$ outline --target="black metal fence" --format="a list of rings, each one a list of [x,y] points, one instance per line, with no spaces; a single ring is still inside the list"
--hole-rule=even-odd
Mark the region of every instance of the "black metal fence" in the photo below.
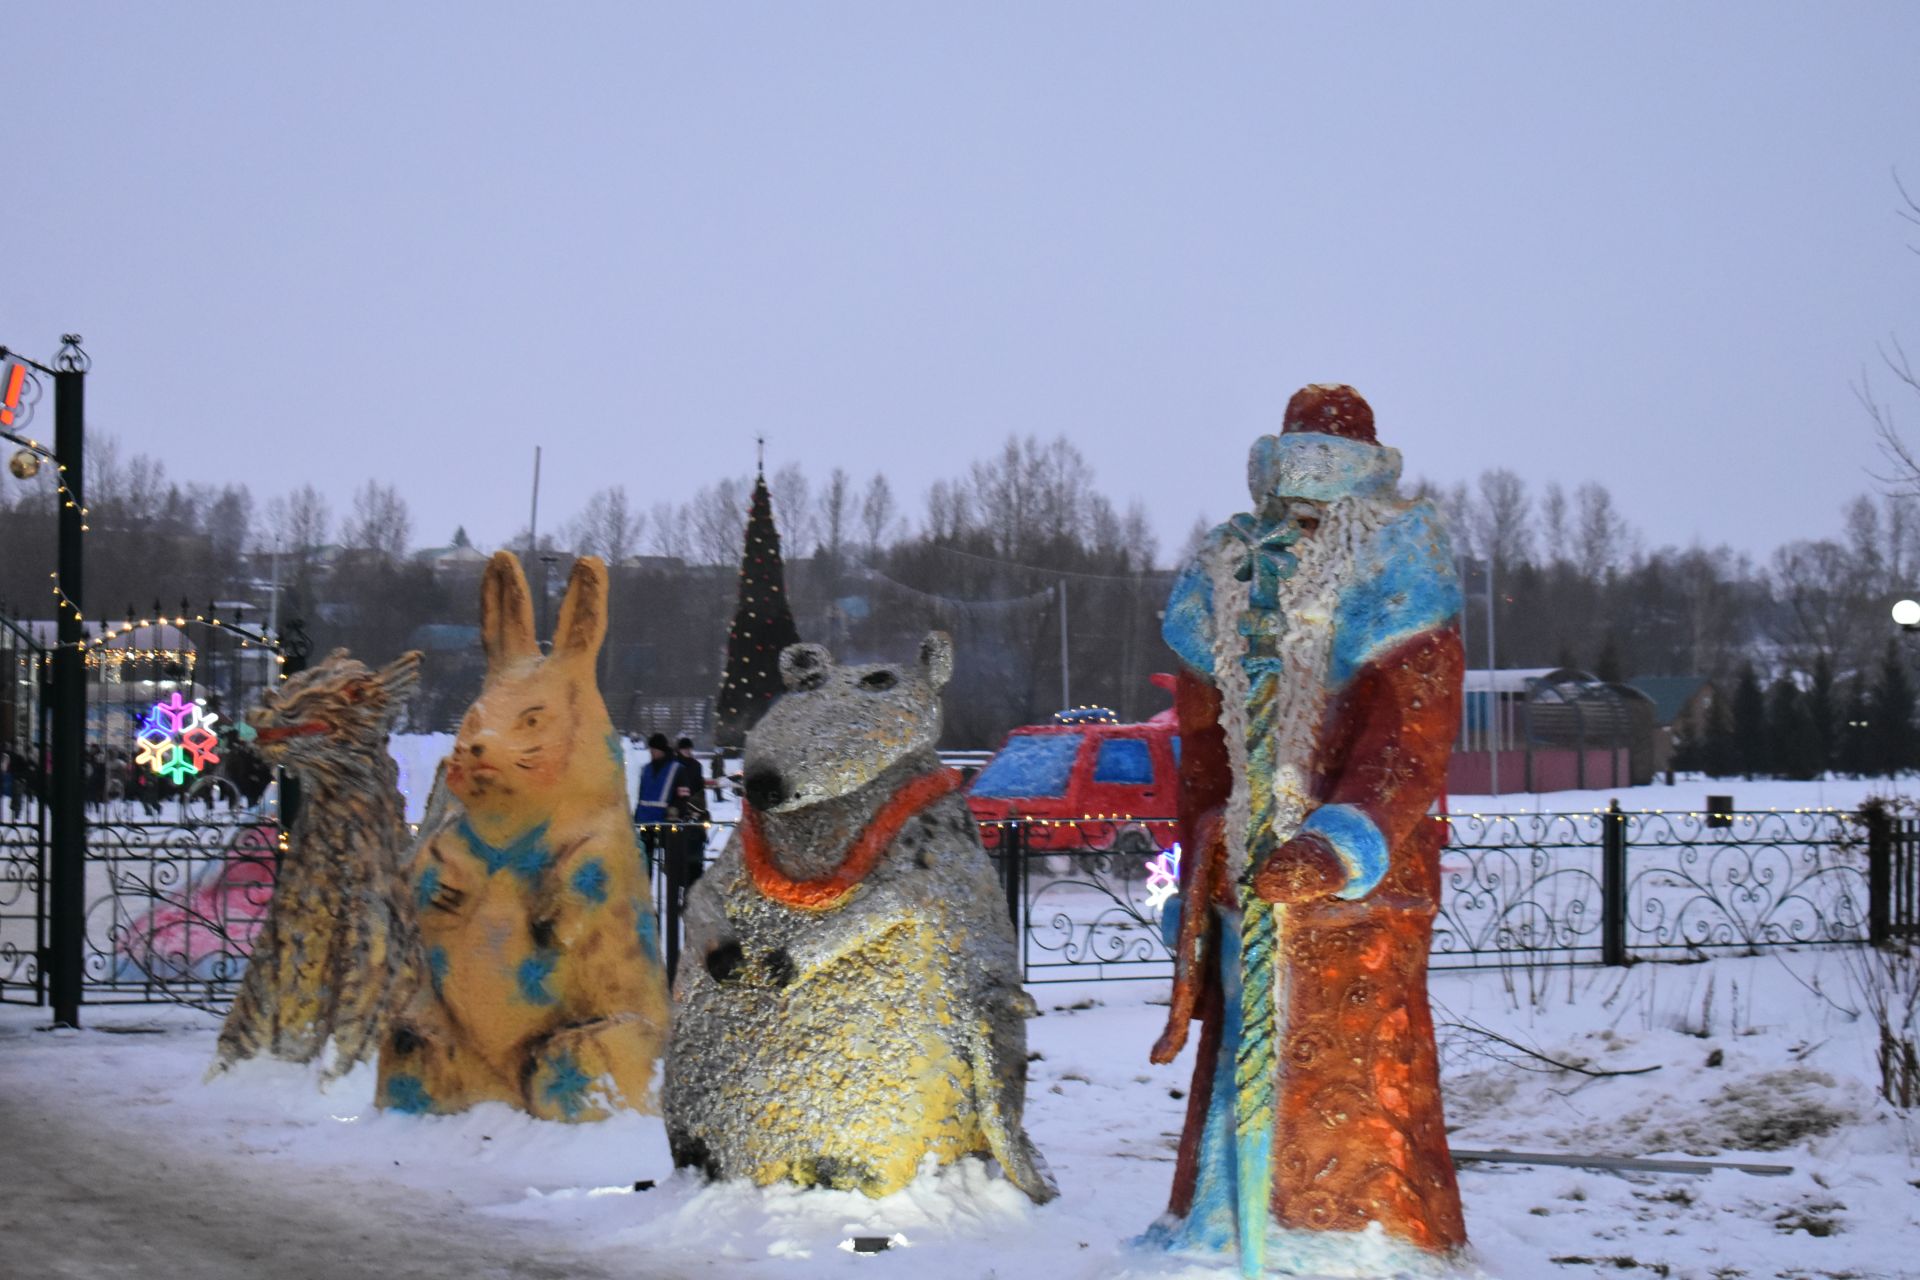
[[[47,834],[36,807],[30,822],[8,820],[0,824],[0,1003],[41,1004],[44,978],[42,959],[47,944],[44,894]]]
[[[1457,815],[1447,819],[1431,957],[1434,969],[1583,965],[1690,959],[1776,947],[1860,943],[1920,935],[1920,821],[1880,811],[1626,812],[1614,809],[1585,813]],[[93,1003],[172,1002],[215,1008],[230,998],[269,900],[282,835],[273,820],[223,794],[198,797],[169,822],[108,817],[91,823],[87,863],[84,991]],[[1172,971],[1159,920],[1174,889],[1174,857],[1090,820],[1072,825],[1098,847],[1059,849],[1062,823],[1041,837],[1028,822],[989,822],[981,832],[997,867],[1028,982],[1165,978]],[[0,823],[0,1001],[42,1003],[46,987],[45,831],[31,805],[20,823]],[[683,839],[683,866],[715,859],[730,835],[727,823],[692,830],[644,833],[656,905],[669,914],[668,851]]]

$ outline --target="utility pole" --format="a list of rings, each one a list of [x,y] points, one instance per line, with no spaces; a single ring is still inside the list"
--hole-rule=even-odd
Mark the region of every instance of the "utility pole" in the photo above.
[[[537,546],[537,523],[541,460],[541,447],[536,445],[532,484],[532,500],[529,527],[529,534],[525,558],[531,561]]]
[[[1066,579],[1062,578],[1058,585],[1057,592],[1059,608],[1061,705],[1063,710],[1071,708],[1067,588]]]
[[[277,532],[274,537],[273,551],[271,563],[271,578],[270,611],[268,630],[278,641],[278,611],[280,588],[279,578],[281,545],[281,536]]]
[[[1502,704],[1496,687],[1494,602],[1495,590],[1495,563],[1490,553],[1486,562],[1486,586],[1487,658],[1489,698],[1489,727],[1491,734],[1489,739],[1490,785],[1492,794],[1499,795],[1499,749],[1503,737],[1504,719]]]

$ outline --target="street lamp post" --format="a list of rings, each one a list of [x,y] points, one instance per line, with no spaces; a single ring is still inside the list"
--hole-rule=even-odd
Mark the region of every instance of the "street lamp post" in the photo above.
[[[90,365],[78,334],[65,334],[51,368],[0,347],[0,358],[12,359],[52,378],[54,385],[55,438],[52,450],[3,428],[0,435],[54,464],[59,498],[56,559],[56,646],[52,655],[49,761],[51,847],[47,890],[48,948],[42,967],[56,1026],[78,1027],[83,981],[84,955],[86,844],[84,774],[87,696],[84,645],[85,422],[84,415],[85,376]]]

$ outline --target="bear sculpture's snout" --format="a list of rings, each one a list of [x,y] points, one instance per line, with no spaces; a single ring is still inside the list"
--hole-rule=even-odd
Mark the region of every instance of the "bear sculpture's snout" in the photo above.
[[[777,769],[760,767],[749,771],[744,777],[744,793],[747,803],[755,809],[768,810],[782,803],[787,797],[787,790],[784,778]]]

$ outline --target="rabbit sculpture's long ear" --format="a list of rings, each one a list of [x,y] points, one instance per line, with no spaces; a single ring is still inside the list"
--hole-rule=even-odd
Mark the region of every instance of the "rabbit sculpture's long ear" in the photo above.
[[[552,657],[591,662],[598,653],[606,633],[608,578],[604,561],[593,555],[575,560],[561,607],[552,650]]]
[[[530,591],[517,558],[509,552],[499,551],[491,557],[482,581],[481,598],[481,623],[482,639],[489,669],[498,669],[523,659],[539,656]]]

